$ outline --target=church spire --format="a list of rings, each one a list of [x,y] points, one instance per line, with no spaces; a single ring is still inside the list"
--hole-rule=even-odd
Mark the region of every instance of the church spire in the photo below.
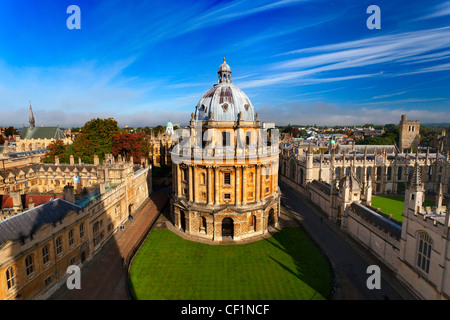
[[[30,130],[33,130],[35,127],[35,120],[32,109],[31,105],[31,101],[30,103],[29,114],[29,118]]]

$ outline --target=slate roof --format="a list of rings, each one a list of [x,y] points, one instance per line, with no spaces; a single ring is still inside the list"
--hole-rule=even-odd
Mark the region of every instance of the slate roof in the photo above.
[[[23,238],[28,237],[37,231],[43,224],[56,222],[64,218],[70,210],[80,210],[81,207],[59,198],[41,205],[1,221],[0,222],[0,243],[12,240],[19,240]]]
[[[389,233],[395,238],[399,239],[401,235],[401,227],[395,223],[385,218],[379,214],[368,208],[363,205],[356,202],[351,203],[351,207],[355,213],[356,213],[364,219],[378,226]]]
[[[32,130],[31,131],[29,127],[23,127],[21,134],[21,139],[65,139],[66,137],[59,127],[36,127]]]
[[[313,186],[322,192],[327,195],[330,195],[331,193],[331,186],[328,184],[322,182],[318,180],[313,180],[311,183]]]

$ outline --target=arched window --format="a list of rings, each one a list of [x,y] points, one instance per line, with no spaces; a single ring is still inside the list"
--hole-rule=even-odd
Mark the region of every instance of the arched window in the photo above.
[[[61,237],[57,237],[59,238],[56,238],[55,245],[56,243],[56,253],[59,254],[62,252],[62,241]],[[94,227],[95,229],[95,224]]]
[[[206,235],[207,231],[207,227],[206,218],[202,216],[199,222],[200,222],[199,228],[201,233],[205,233]]]
[[[69,246],[72,246],[74,243],[74,238],[73,229],[70,229],[68,233],[68,240]]]
[[[253,172],[249,172],[248,177],[248,181],[249,179],[248,183],[253,183]]]
[[[398,181],[402,180],[402,174],[403,168],[401,167],[399,167],[397,171],[397,179]]]
[[[419,234],[418,232],[417,254],[417,266],[425,272],[428,273],[429,271],[431,253],[432,245],[432,240],[430,236],[428,234],[424,232],[420,232]]]
[[[44,264],[48,263],[49,259],[49,246],[47,245],[45,245],[42,249],[43,264],[46,265]]]
[[[335,169],[335,174],[337,179],[338,178],[339,180],[340,176],[340,167],[338,167]]]
[[[200,176],[200,184],[205,184],[205,179],[206,181],[205,177],[205,173],[201,173]]]
[[[32,255],[28,255],[25,260],[25,263],[27,276],[31,275],[34,271],[34,266],[33,259]]]
[[[251,215],[249,218],[248,232],[249,231],[256,231],[256,217],[255,215]]]
[[[14,269],[13,267],[9,267],[6,271],[7,288],[10,289],[15,286],[16,282],[15,281],[15,274]]]
[[[84,238],[84,223],[81,223],[79,227],[80,235],[80,239]]]

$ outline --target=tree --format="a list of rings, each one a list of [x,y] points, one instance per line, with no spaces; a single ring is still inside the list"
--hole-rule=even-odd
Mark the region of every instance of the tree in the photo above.
[[[111,152],[116,157],[120,155],[129,162],[131,155],[133,158],[133,163],[140,163],[142,157],[147,157],[149,150],[149,144],[144,133],[121,133],[113,136],[113,146]]]
[[[156,138],[159,134],[159,133],[163,133],[165,130],[165,128],[161,125],[159,125],[153,129],[153,133]]]
[[[55,156],[58,156],[60,163],[69,163],[69,158],[70,154],[69,147],[61,140],[59,139],[54,142],[50,144],[47,148],[49,150],[45,155],[45,156],[42,160],[42,162],[47,163],[54,163],[55,161]]]
[[[6,137],[13,136],[19,134],[16,128],[12,126],[11,126],[6,129],[5,128],[4,134]]]
[[[104,119],[97,118],[89,121],[83,126],[80,133],[72,146],[72,153],[76,158],[80,156],[84,163],[93,163],[93,159],[94,155],[98,155],[100,162],[104,159],[105,154],[111,153],[113,142],[113,136],[120,133],[117,121],[112,118]]]
[[[1,133],[0,135],[0,145],[3,145],[5,143],[5,139]]]

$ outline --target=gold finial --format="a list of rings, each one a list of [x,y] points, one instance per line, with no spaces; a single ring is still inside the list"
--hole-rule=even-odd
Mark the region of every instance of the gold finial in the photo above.
[[[223,60],[225,64],[226,59],[225,56],[223,59]]]

